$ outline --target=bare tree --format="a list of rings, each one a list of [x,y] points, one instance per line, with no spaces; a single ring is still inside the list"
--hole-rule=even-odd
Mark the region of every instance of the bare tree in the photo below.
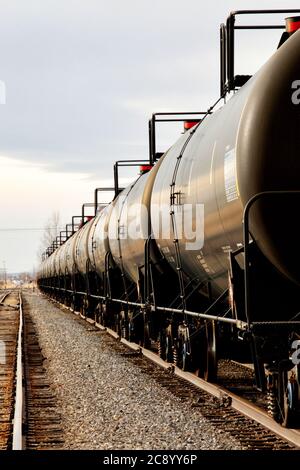
[[[47,221],[45,225],[45,226],[42,238],[42,245],[46,248],[54,241],[59,234],[60,230],[60,215],[58,211],[54,211]]]
[[[54,211],[47,221],[44,228],[43,234],[41,239],[41,243],[38,252],[38,258],[40,262],[42,254],[48,247],[49,247],[59,234],[61,229],[61,220],[60,215],[58,211]]]

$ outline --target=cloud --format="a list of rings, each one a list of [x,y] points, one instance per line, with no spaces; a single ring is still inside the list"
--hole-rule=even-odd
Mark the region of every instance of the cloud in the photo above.
[[[94,186],[111,180],[113,161],[131,158],[146,158],[148,154],[148,119],[152,112],[174,110],[205,110],[219,95],[219,24],[224,21],[232,8],[245,8],[245,0],[229,0],[204,2],[190,0],[186,6],[182,0],[85,0],[25,0],[1,1],[0,32],[0,78],[6,89],[6,104],[0,107],[0,155],[5,155],[6,163],[1,159],[1,170],[10,162],[11,170],[5,193],[1,192],[2,200],[9,194],[1,210],[3,223],[16,226],[21,222],[41,225],[53,210],[60,209],[66,218],[78,210],[82,201],[91,200]],[[262,42],[258,32],[241,34],[237,49],[239,66],[242,72],[251,73],[274,50],[275,38],[271,35]],[[9,252],[15,270],[19,265],[31,267],[32,249],[20,249],[12,235],[0,243],[0,259]],[[163,151],[181,134],[181,126],[160,132],[160,146]],[[268,8],[270,1],[251,1],[251,8]],[[36,247],[37,241],[27,237],[26,248],[31,244]],[[274,0],[271,7],[282,8],[282,1]],[[289,8],[298,7],[298,2],[290,0]],[[3,101],[3,86],[0,82],[0,101]]]

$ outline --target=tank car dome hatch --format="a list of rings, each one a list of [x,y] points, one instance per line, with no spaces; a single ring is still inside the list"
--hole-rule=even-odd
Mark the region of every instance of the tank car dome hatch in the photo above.
[[[278,48],[282,46],[287,39],[300,28],[300,16],[296,16],[294,17],[289,17],[285,19],[286,30],[282,35],[279,43]]]
[[[149,165],[151,164],[147,165],[140,165],[140,175],[142,175],[148,172],[152,169],[153,165]]]
[[[188,131],[189,130],[195,126],[202,121],[200,119],[196,120],[194,119],[192,120],[188,120],[184,121],[184,132]]]
[[[286,25],[286,32],[292,34],[299,29],[300,29],[300,16],[295,16],[297,17],[290,17],[285,19]]]

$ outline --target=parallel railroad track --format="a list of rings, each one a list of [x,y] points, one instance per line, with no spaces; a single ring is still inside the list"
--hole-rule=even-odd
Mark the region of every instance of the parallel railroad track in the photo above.
[[[21,293],[15,289],[6,293],[0,297],[0,450],[43,449],[54,449],[61,448],[63,441],[63,436],[60,416],[56,410],[56,401],[51,389],[43,363],[44,359],[38,342],[38,338],[28,310],[23,308]]]
[[[58,302],[51,299],[51,301],[57,304],[62,308],[71,311],[97,328],[108,333],[118,341],[114,342],[114,346],[120,353],[136,363],[144,372],[150,375],[158,382],[181,400],[190,402],[192,407],[197,407],[203,416],[207,418],[212,424],[238,438],[242,445],[249,450],[294,450],[300,448],[300,430],[284,428],[270,418],[266,410],[254,403],[251,399],[245,398],[247,394],[233,392],[224,385],[208,383],[194,374],[183,370],[163,360],[155,353],[136,344],[123,339],[114,331],[97,323],[90,319]],[[237,391],[239,386],[235,383]]]
[[[17,354],[19,331],[19,321],[20,317],[19,310],[19,293],[16,291],[8,291],[0,296],[0,302],[0,450],[5,450],[13,448],[13,429],[15,394],[15,379],[17,364]]]

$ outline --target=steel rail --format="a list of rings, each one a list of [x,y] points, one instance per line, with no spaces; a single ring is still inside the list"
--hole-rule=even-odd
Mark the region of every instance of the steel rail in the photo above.
[[[231,401],[231,407],[235,410],[258,423],[281,438],[287,441],[293,445],[300,448],[300,429],[294,429],[284,428],[270,417],[267,412],[250,402],[240,397],[222,386],[213,383],[207,382],[190,372],[184,371],[178,367],[162,359],[155,353],[143,347],[136,343],[129,341],[122,337],[116,332],[110,328],[106,327],[92,319],[84,316],[56,300],[52,299],[56,303],[82,318],[99,329],[106,332],[111,336],[136,352],[138,352],[145,357],[165,370],[171,370],[174,374],[209,394],[219,399],[229,397]]]
[[[132,343],[123,338],[119,337],[120,341],[127,346],[135,351],[140,351],[141,354],[156,364],[165,369],[171,370],[177,376],[196,386],[200,389],[219,399],[226,396],[230,398],[231,402],[231,407],[242,414],[260,424],[281,438],[300,448],[300,430],[284,428],[270,417],[267,412],[250,402],[242,398],[223,387],[206,381],[196,376],[190,372],[186,372],[174,365],[166,362],[153,352],[142,347],[135,343]],[[116,337],[116,333],[107,328],[106,331],[113,336]]]
[[[6,298],[7,296],[8,298],[8,295],[12,292],[10,291],[9,291],[4,294],[3,295],[0,299],[0,304],[2,304]]]
[[[13,428],[13,433],[12,450],[21,450],[24,448],[23,443],[23,435],[22,431],[23,419],[23,407],[24,403],[23,390],[23,370],[22,349],[23,327],[23,317],[22,300],[21,291],[19,294],[19,327],[18,336],[17,353],[16,378],[15,403],[14,413]]]

